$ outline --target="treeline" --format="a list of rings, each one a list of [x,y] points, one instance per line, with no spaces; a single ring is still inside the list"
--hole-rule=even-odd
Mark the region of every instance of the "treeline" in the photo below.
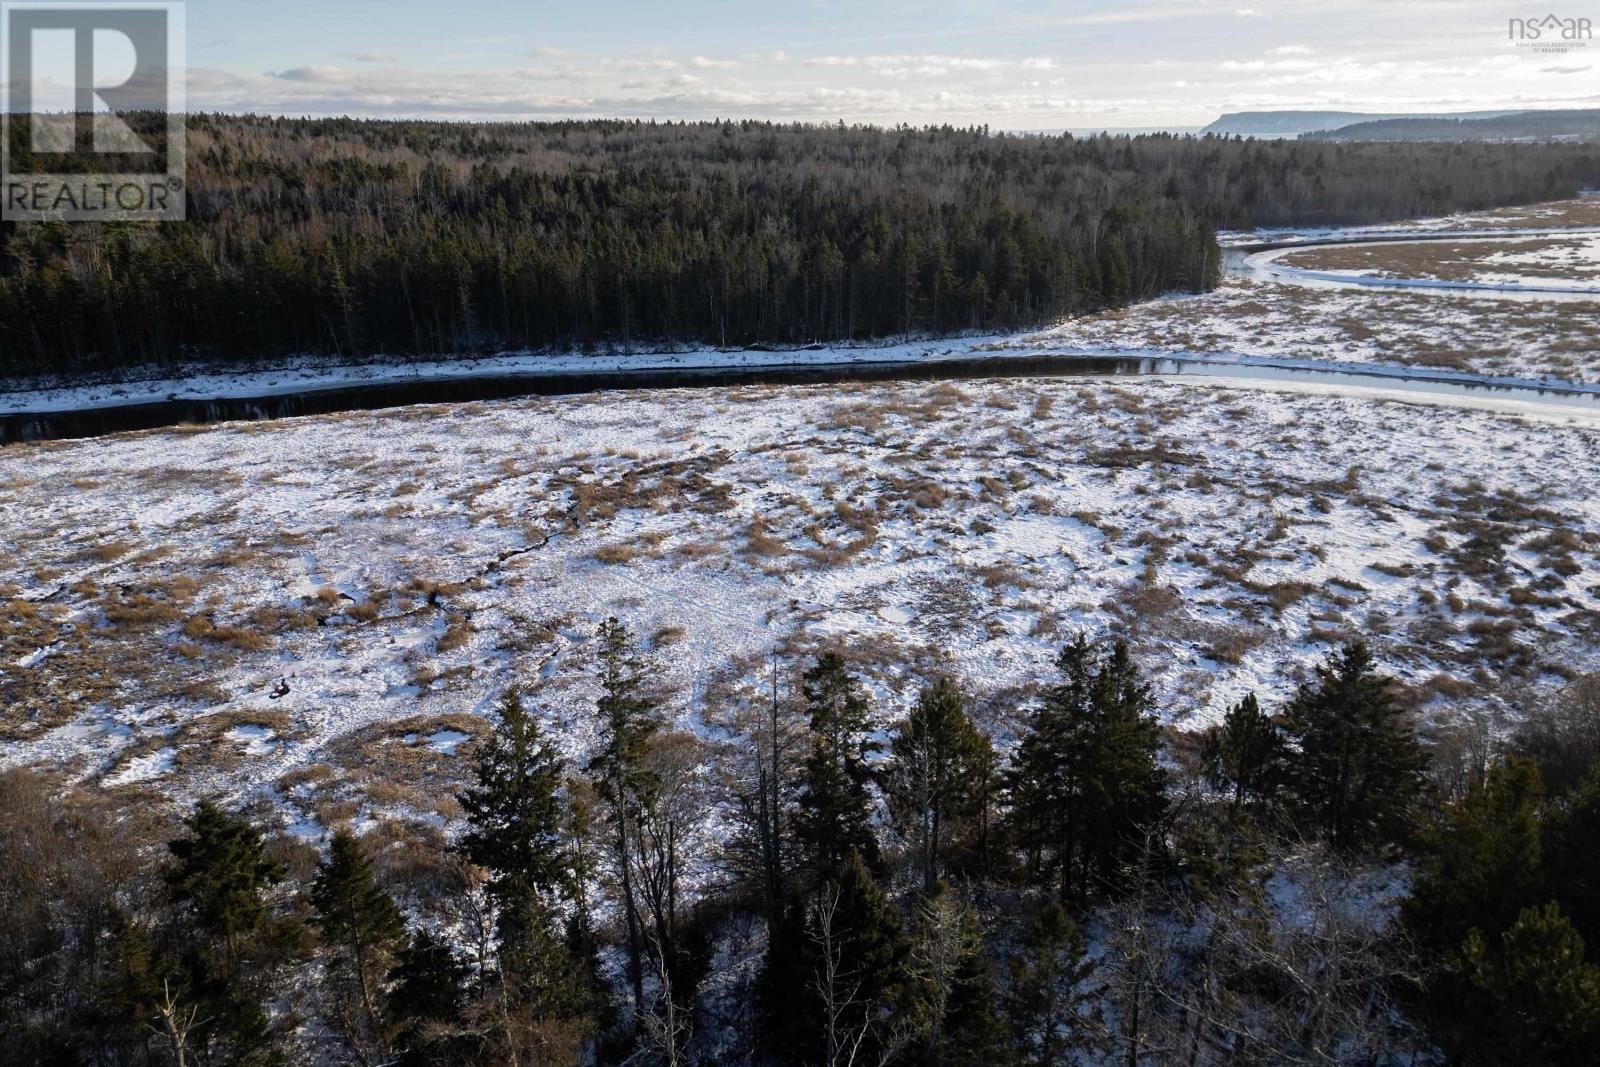
[[[689,342],[731,346],[825,342],[1019,327],[1168,292],[1206,289],[1218,276],[1217,227],[1365,222],[1570,196],[1600,178],[1600,155],[1592,145],[1332,145],[1169,137],[1017,137],[977,129],[589,122],[472,125],[207,115],[190,117],[187,221],[147,226],[2,224],[0,237],[0,375],[68,374],[191,362],[236,365],[283,356],[451,355],[492,350],[644,346]]]
[[[1017,719],[1018,742],[1004,759],[956,686],[934,679],[880,749],[865,688],[838,652],[808,663],[792,697],[761,698],[715,769],[704,741],[668,729],[650,657],[614,619],[599,633],[597,738],[584,764],[564,761],[516,690],[507,693],[460,799],[466,826],[454,841],[336,831],[323,851],[206,801],[195,807],[155,862],[128,843],[131,827],[89,799],[57,799],[28,771],[0,775],[0,1035],[8,1062],[111,1065],[308,1063],[487,1064],[995,1064],[1590,1063],[1600,1027],[1600,893],[1591,847],[1600,823],[1600,688],[1580,680],[1552,712],[1533,715],[1509,754],[1421,738],[1394,685],[1360,644],[1335,654],[1273,714],[1249,695],[1203,736],[1163,735],[1150,690],[1124,644],[1073,640],[1060,651],[1055,677]]]

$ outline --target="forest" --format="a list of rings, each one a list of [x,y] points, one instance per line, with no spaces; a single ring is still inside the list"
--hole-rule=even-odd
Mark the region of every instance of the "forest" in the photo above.
[[[592,660],[597,737],[586,761],[564,760],[543,730],[536,692],[505,691],[493,729],[463,769],[463,832],[336,827],[324,846],[286,832],[260,812],[203,801],[170,820],[153,805],[116,806],[104,793],[56,790],[27,769],[0,774],[0,1037],[9,1062],[64,1064],[931,1064],[951,1067],[1066,1064],[1591,1063],[1600,1031],[1600,888],[1591,850],[1600,826],[1600,679],[1581,677],[1501,744],[1484,731],[1426,729],[1364,643],[1333,650],[1293,693],[1246,695],[1203,734],[1168,731],[1139,666],[1121,641],[1069,638],[1035,696],[1016,709],[1017,736],[1002,748],[975,720],[975,702],[947,679],[929,678],[911,712],[885,735],[872,729],[872,701],[840,650],[780,667],[720,773],[707,772],[701,738],[668,728],[653,654],[613,618]]]
[[[0,377],[69,376],[161,367],[240,366],[300,356],[356,361],[376,357],[449,356],[506,350],[627,350],[677,344],[790,345],[1013,329],[1171,292],[1205,290],[1219,275],[1218,228],[1362,223],[1568,197],[1600,180],[1600,146],[1577,144],[1343,144],[1208,137],[1016,136],[975,128],[628,122],[481,124],[192,115],[188,126],[187,220],[155,224],[0,224]],[[28,147],[19,141],[13,155],[26,168]]]

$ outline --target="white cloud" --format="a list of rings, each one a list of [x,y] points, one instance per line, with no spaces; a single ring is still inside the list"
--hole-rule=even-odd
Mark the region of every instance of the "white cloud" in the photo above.
[[[268,76],[287,81],[332,84],[344,83],[350,79],[350,72],[336,66],[305,66],[274,72],[268,72]]]

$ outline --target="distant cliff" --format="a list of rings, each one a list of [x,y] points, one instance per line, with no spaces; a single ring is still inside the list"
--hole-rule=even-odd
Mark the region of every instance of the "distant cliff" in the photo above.
[[[1600,140],[1600,109],[1527,111],[1478,118],[1459,116],[1420,118],[1392,118],[1348,124],[1304,134],[1306,139],[1342,141],[1503,141]]]
[[[1448,116],[1433,114],[1391,114],[1332,111],[1257,111],[1225,114],[1203,129],[1201,133],[1264,138],[1295,138],[1305,134],[1342,130],[1353,125],[1400,120],[1427,119],[1491,118],[1509,114],[1503,111],[1466,113]]]

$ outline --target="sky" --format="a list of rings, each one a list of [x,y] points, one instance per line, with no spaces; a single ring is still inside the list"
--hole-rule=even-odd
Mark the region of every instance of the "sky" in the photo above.
[[[651,117],[661,119],[755,118],[802,121],[980,125],[1012,130],[1200,126],[1230,110],[1329,109],[1385,112],[1600,106],[1600,40],[1559,51],[1539,51],[1508,39],[1508,17],[1533,14],[1522,4],[1476,0],[1154,0],[1038,3],[1002,0],[655,0],[535,0],[531,2],[360,0],[190,0],[186,6],[189,110],[459,118]],[[1591,1],[1554,0],[1556,15],[1600,17]]]

